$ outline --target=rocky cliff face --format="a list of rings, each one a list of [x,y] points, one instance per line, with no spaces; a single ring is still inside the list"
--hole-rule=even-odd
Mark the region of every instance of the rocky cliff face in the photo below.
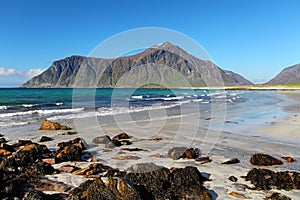
[[[156,45],[141,53],[131,56],[109,59],[95,58],[79,56],[73,56],[54,62],[46,71],[23,84],[22,87],[112,87],[141,87],[149,85],[160,85],[166,87],[179,87],[202,86],[214,86],[231,85],[251,85],[252,83],[244,78],[232,72],[223,70],[210,61],[202,60],[195,57],[187,53],[178,47],[167,42],[160,45]]]
[[[296,64],[296,65],[291,66],[284,69],[275,77],[265,84],[287,84],[300,83],[300,64]]]

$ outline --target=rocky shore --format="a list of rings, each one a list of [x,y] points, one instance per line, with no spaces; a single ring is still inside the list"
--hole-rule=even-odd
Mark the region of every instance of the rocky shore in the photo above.
[[[0,139],[0,199],[70,199],[74,200],[89,199],[201,199],[205,200],[217,199],[218,195],[216,191],[211,190],[205,186],[215,181],[209,177],[205,171],[201,171],[194,165],[209,165],[214,160],[208,156],[201,155],[201,149],[189,147],[173,147],[163,154],[157,154],[151,156],[176,162],[188,161],[195,164],[188,164],[184,167],[168,167],[155,163],[138,163],[124,170],[114,167],[99,157],[95,157],[90,151],[90,145],[83,139],[76,136],[76,132],[69,131],[69,127],[45,120],[40,129],[53,130],[63,130],[65,135],[74,135],[74,139],[56,143],[56,148],[51,148],[42,143],[54,140],[47,136],[40,136],[40,142],[34,142],[30,140],[7,141],[4,134]],[[265,191],[265,199],[292,199],[278,191],[300,190],[300,171],[273,171],[270,167],[298,161],[291,157],[276,158],[268,154],[256,153],[247,159],[252,166],[247,173],[240,177],[224,174],[235,189],[229,192],[227,198],[246,199],[251,198],[251,193],[257,191]],[[119,149],[119,154],[112,158],[121,162],[125,160],[139,160],[139,156],[129,155],[123,152],[147,152],[147,149],[132,147],[134,142],[129,134],[121,133],[111,138],[109,135],[94,137],[92,145],[103,145],[106,151],[113,149]],[[83,180],[78,186],[71,185],[65,182],[51,179],[48,176],[70,174]],[[226,165],[230,167],[239,164],[243,158],[238,157],[229,159],[219,163],[220,167]],[[151,142],[158,142],[164,139],[156,136]],[[80,167],[79,163],[84,163],[86,167]]]

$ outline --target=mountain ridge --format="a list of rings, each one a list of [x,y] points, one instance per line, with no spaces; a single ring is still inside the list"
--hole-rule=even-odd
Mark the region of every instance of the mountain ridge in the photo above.
[[[300,83],[300,64],[296,64],[285,68],[278,74],[273,78],[267,82],[266,81],[265,85],[274,84],[289,84]]]
[[[153,46],[140,53],[133,55],[109,59],[80,56],[72,56],[59,60],[53,62],[50,67],[41,74],[24,83],[21,87],[86,87],[97,87],[101,88],[105,87],[109,88],[118,87],[140,87],[151,84],[163,85],[167,87],[181,87],[222,86],[223,80],[225,85],[252,85],[252,83],[243,77],[233,72],[227,71],[222,69],[210,61],[206,60],[202,60],[188,53],[179,47],[167,42]]]

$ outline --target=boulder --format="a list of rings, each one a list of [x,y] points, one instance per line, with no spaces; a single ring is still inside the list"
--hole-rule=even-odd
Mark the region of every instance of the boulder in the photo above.
[[[258,190],[269,190],[275,188],[279,190],[283,189],[286,190],[296,189],[300,189],[300,173],[296,172],[288,171],[276,172],[266,169],[259,169],[255,168],[251,170],[250,170],[245,178],[247,181],[251,181],[251,182],[255,187]]]
[[[213,160],[208,157],[199,157],[194,160],[200,164],[204,164],[206,163],[213,162],[211,161]]]
[[[123,156],[117,156],[111,157],[111,159],[116,160],[136,160],[140,159],[140,157],[131,155],[125,155]]]
[[[102,199],[112,200],[123,199],[138,200],[142,199],[136,189],[128,183],[122,179],[117,177],[109,178],[103,177],[103,181],[99,178],[94,179],[96,180],[89,180],[83,183],[78,187],[70,191],[71,199],[87,199],[85,200]]]
[[[103,135],[105,136],[101,136],[94,138],[93,137],[92,143],[97,144],[106,144],[110,142],[111,140],[109,136],[107,135]]]
[[[281,157],[287,162],[294,162],[295,160],[295,159],[289,156],[285,156],[287,157]]]
[[[17,140],[19,141],[15,143],[11,146],[14,148],[16,148],[30,144],[34,143],[30,140]]]
[[[82,151],[83,151],[80,145],[76,144],[74,144],[72,145],[60,148],[56,153],[55,156],[55,163],[59,163],[69,161],[80,161],[82,156]]]
[[[67,173],[71,173],[75,171],[80,170],[80,168],[72,165],[64,165],[58,168],[60,169],[57,169],[61,172]]]
[[[121,133],[119,134],[115,136],[114,136],[112,140],[117,140],[130,139],[130,136],[126,133]]]
[[[104,146],[107,148],[112,149],[116,147],[120,147],[122,145],[120,141],[117,140],[113,140],[109,142]]]
[[[46,136],[42,136],[39,142],[44,142],[51,141],[54,139]]]
[[[223,162],[220,164],[236,164],[240,162],[239,159],[235,158],[233,159],[231,159]]]
[[[233,182],[237,182],[238,180],[239,179],[234,176],[231,176],[227,179]]]
[[[82,150],[86,150],[88,147],[88,146],[84,139],[80,138],[75,138],[77,139],[70,140],[67,142],[61,142],[56,145],[61,148],[73,145],[74,144],[75,144],[81,148]]]
[[[50,121],[46,119],[42,122],[42,123],[39,129],[40,130],[68,130],[72,129],[64,125],[58,124],[60,123]]]
[[[4,137],[0,138],[0,143],[7,143],[7,142],[6,138],[2,138]]]
[[[107,166],[106,166],[99,163],[93,163],[95,164],[91,164],[87,167],[80,169],[77,170],[73,172],[73,174],[80,175],[88,175],[86,176],[95,175],[108,171],[108,170],[112,168]]]
[[[4,149],[11,152],[15,152],[15,149],[12,147],[13,146],[5,143],[1,143],[0,145],[0,149]]]
[[[168,152],[168,157],[173,159],[176,160],[182,158],[190,159],[194,159],[200,156],[200,150],[196,148],[197,149],[192,148],[180,147],[176,147],[171,149]]]
[[[291,200],[291,198],[289,198],[289,197],[279,193],[275,192],[276,193],[272,193],[272,195],[265,198],[265,200]]]
[[[139,163],[137,164],[136,164],[130,167],[125,170],[128,173],[142,173],[154,171],[164,168],[163,166],[159,166],[153,163]]]
[[[269,155],[265,154],[257,153],[259,154],[255,154],[251,156],[250,161],[251,164],[259,166],[266,166],[277,165],[281,165],[283,164],[282,161]]]

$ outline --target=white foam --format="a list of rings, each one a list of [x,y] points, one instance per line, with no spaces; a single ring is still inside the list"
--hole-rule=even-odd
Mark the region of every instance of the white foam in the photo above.
[[[177,100],[184,99],[184,96],[177,96],[175,97],[167,97],[159,98],[166,101],[174,100]]]
[[[38,104],[22,104],[22,107],[29,108],[37,105]]]
[[[131,96],[131,99],[143,99],[143,96],[139,95],[141,96]]]
[[[84,108],[75,108],[73,109],[65,109],[49,110],[37,110],[21,112],[9,113],[4,113],[0,114],[0,118],[5,118],[10,117],[21,116],[37,114],[41,115],[52,114],[69,113],[80,112],[84,110]]]
[[[7,110],[8,106],[0,106],[0,110]]]
[[[60,106],[64,104],[60,102],[58,102],[54,104],[57,106]]]

